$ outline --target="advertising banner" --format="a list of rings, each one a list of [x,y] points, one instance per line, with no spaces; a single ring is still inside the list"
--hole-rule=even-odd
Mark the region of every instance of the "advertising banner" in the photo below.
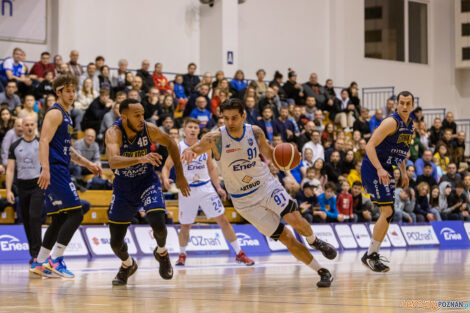
[[[149,226],[136,226],[132,228],[138,245],[140,249],[144,255],[153,255],[153,252],[157,245],[156,241],[153,235],[153,229]],[[170,226],[167,229],[167,233],[166,248],[170,254],[175,253],[179,253],[179,248],[178,235],[176,229]]]
[[[91,250],[90,252],[95,256],[114,256],[113,252],[110,245],[110,232],[108,227],[104,226],[91,226],[89,227],[82,227],[85,239],[86,239]],[[128,248],[129,255],[135,255],[138,253],[136,245],[130,231],[128,230],[124,240],[127,244]]]
[[[72,256],[89,256],[88,247],[87,247],[84,239],[82,234],[80,230],[77,230],[74,234],[65,251],[64,254],[65,257]],[[42,227],[42,238],[44,238],[44,235],[47,229],[47,227]]]
[[[406,241],[407,241],[408,245],[414,246],[418,246],[422,245],[426,246],[437,245],[439,244],[437,237],[431,225],[411,225],[407,226],[401,226],[401,229]]]
[[[0,228],[0,261],[15,262],[19,262],[28,261],[31,257],[29,253],[29,247],[23,225],[2,225]]]
[[[351,229],[358,244],[359,248],[368,248],[370,244],[370,236],[365,225],[366,224],[351,224]]]
[[[462,221],[432,221],[431,224],[438,238],[441,248],[467,248],[470,246],[470,242]]]
[[[348,224],[336,224],[335,227],[336,234],[338,237],[344,249],[356,249],[358,246],[353,234]]]
[[[233,225],[235,232],[241,248],[248,255],[268,255],[270,251],[265,238],[254,226],[250,225]]]

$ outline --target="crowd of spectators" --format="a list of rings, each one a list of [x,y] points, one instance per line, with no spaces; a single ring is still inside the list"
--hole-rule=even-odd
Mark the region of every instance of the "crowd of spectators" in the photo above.
[[[272,164],[268,164],[273,175],[280,180],[290,194],[297,201],[303,216],[312,223],[335,222],[368,222],[377,220],[379,211],[362,187],[360,171],[367,142],[382,120],[395,111],[395,98],[390,98],[380,108],[372,112],[360,102],[357,83],[353,82],[346,88],[336,93],[332,79],[326,79],[323,86],[315,72],[303,84],[293,69],[288,69],[286,80],[282,72],[276,71],[271,81],[266,81],[266,72],[262,69],[256,70],[256,80],[246,80],[243,70],[237,70],[233,78],[226,78],[224,72],[208,73],[198,76],[196,63],[187,65],[187,73],[177,75],[171,80],[164,75],[162,63],[155,63],[152,73],[149,60],[143,60],[138,71],[130,71],[126,59],[119,60],[116,71],[111,71],[102,55],[83,66],[79,62],[79,51],[72,50],[66,63],[59,54],[52,59],[49,52],[42,53],[39,60],[30,69],[24,62],[26,58],[23,49],[15,48],[11,57],[7,57],[0,66],[0,135],[2,163],[5,164],[10,144],[22,135],[21,118],[32,116],[40,123],[45,111],[56,101],[51,85],[54,78],[68,71],[79,78],[76,101],[70,113],[77,132],[84,132],[84,138],[76,141],[73,146],[93,162],[100,162],[105,130],[119,118],[119,104],[126,98],[138,99],[144,107],[146,121],[154,123],[176,140],[182,140],[181,124],[185,116],[199,119],[202,135],[223,125],[224,121],[220,114],[219,106],[224,100],[235,97],[242,99],[246,106],[246,122],[260,127],[273,147],[285,141],[294,144],[302,154],[300,165],[291,171],[282,172]],[[469,220],[470,188],[470,175],[465,157],[465,132],[458,131],[452,112],[448,112],[444,119],[435,118],[432,125],[426,125],[421,107],[415,109],[415,129],[405,173],[410,181],[410,188],[401,189],[401,172],[397,169],[393,172],[396,185],[395,222],[418,222],[438,220]],[[72,166],[71,173],[77,178],[85,174],[83,168]],[[168,154],[164,147],[155,145],[151,148],[165,158]],[[5,168],[0,164],[0,174]]]

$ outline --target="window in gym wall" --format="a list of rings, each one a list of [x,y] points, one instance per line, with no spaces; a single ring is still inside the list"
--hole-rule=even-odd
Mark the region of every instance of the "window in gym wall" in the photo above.
[[[470,12],[470,0],[461,0],[461,13]]]
[[[462,36],[470,36],[470,23],[462,23]]]
[[[462,50],[462,60],[470,60],[470,47],[463,47]]]
[[[404,0],[365,0],[365,57],[401,61],[405,61],[405,56],[404,7]]]
[[[428,44],[427,23],[428,25],[427,16],[427,4],[418,2],[408,1],[408,38],[409,58],[409,62],[415,63],[428,64]]]

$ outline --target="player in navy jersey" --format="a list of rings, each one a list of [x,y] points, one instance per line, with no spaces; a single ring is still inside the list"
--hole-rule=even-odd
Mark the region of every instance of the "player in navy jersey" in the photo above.
[[[153,124],[144,121],[144,108],[137,100],[127,99],[121,103],[119,109],[121,116],[106,132],[106,151],[110,167],[114,170],[113,193],[109,214],[109,224],[111,239],[111,246],[114,252],[122,261],[119,271],[113,281],[113,285],[126,285],[128,279],[137,269],[137,265],[134,259],[129,256],[124,239],[132,219],[137,213],[139,207],[143,207],[157,243],[154,253],[156,260],[160,263],[159,272],[161,277],[165,279],[172,279],[173,271],[166,246],[167,231],[165,223],[166,213],[162,188],[153,166],[161,165],[161,156],[156,153],[152,153],[150,149],[153,142],[166,146],[174,162],[176,173],[176,184],[184,197],[189,196],[190,189],[183,172],[178,147],[175,141]]]
[[[371,243],[368,250],[361,259],[364,265],[377,272],[385,272],[389,271],[389,267],[382,262],[386,261],[380,257],[379,252],[380,246],[386,235],[388,230],[389,224],[393,218],[394,212],[394,205],[395,183],[393,176],[393,167],[398,166],[401,172],[402,188],[404,189],[408,188],[409,182],[406,172],[406,159],[414,130],[413,121],[411,116],[414,106],[414,97],[410,92],[404,91],[397,95],[397,111],[383,120],[379,126],[373,133],[371,138],[366,147],[366,154],[362,164],[361,173],[363,185],[367,192],[370,194],[372,202],[379,206],[381,210],[381,214],[374,228]]]
[[[38,180],[39,187],[45,191],[45,212],[52,217],[52,221],[45,234],[44,239],[36,260],[32,263],[30,271],[36,274],[49,277],[57,275],[63,277],[71,278],[75,275],[68,270],[63,260],[63,255],[67,245],[83,219],[82,204],[79,198],[75,187],[71,180],[69,169],[70,161],[87,168],[96,175],[101,175],[101,167],[81,156],[71,145],[71,135],[73,131],[72,120],[68,114],[69,110],[75,99],[77,80],[73,75],[66,74],[59,77],[53,82],[53,89],[58,97],[57,102],[46,113],[43,121],[39,144],[39,156],[41,167],[41,173]]]

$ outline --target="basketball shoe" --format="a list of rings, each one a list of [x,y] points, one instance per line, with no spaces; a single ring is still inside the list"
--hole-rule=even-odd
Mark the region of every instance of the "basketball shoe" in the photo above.
[[[177,261],[175,265],[178,266],[184,266],[185,264],[186,258],[186,254],[184,253],[180,253]]]
[[[44,266],[52,273],[64,278],[74,278],[75,276],[72,272],[68,270],[62,256],[55,259],[53,259],[49,256]]]
[[[114,279],[113,278],[112,284],[116,286],[121,285],[126,285],[127,283],[128,278],[135,273],[138,268],[137,264],[133,258],[132,259],[132,265],[128,267],[123,267],[122,264],[119,270],[119,271]]]
[[[391,269],[386,265],[382,262],[390,262],[382,256],[381,256],[376,252],[371,253],[369,256],[367,250],[361,259],[362,263],[373,271],[378,272],[387,272]]]
[[[333,276],[331,274],[327,269],[323,268],[317,271],[320,276],[320,281],[317,282],[317,287],[322,288],[326,287],[330,287],[333,280]]]
[[[325,257],[331,260],[337,257],[337,252],[335,248],[330,244],[316,237],[315,241],[310,246],[315,249],[321,251],[324,256]]]
[[[29,270],[30,273],[40,276],[49,278],[56,277],[50,270],[44,267],[42,263],[38,263],[36,257],[31,264],[31,266]]]
[[[157,248],[155,248],[154,253],[153,251],[155,259],[159,262],[160,266],[159,267],[159,273],[162,278],[168,280],[172,279],[173,275],[173,270],[169,256],[169,255],[168,251],[165,251],[164,255],[161,255],[161,254],[157,252]]]
[[[237,255],[236,257],[236,261],[240,263],[242,263],[248,266],[251,266],[255,264],[255,262],[245,255],[244,251],[240,251]]]

